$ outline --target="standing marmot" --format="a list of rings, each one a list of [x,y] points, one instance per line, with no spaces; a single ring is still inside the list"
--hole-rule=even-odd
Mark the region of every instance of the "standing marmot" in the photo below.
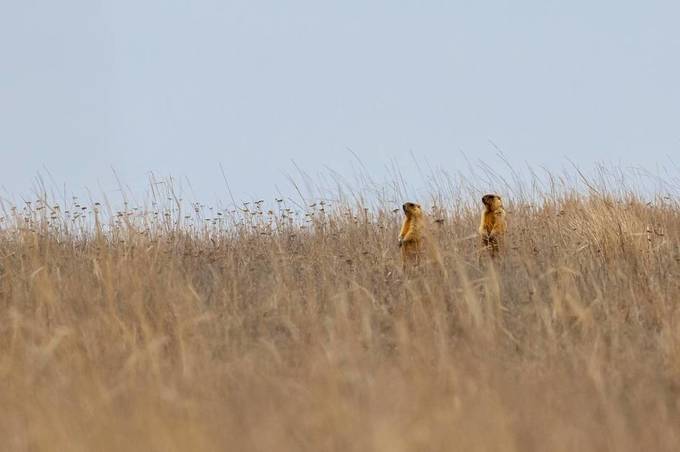
[[[494,257],[498,254],[501,240],[506,231],[507,227],[505,216],[505,211],[503,207],[501,197],[494,194],[487,194],[482,197],[482,201],[484,205],[484,210],[482,211],[481,220],[479,228],[479,233],[484,247],[489,249],[492,257]]]
[[[420,262],[421,255],[423,251],[426,228],[425,219],[420,205],[412,202],[403,203],[403,210],[405,214],[405,218],[400,231],[399,238],[399,246],[401,249],[402,266],[406,270],[408,265],[413,265],[417,266]]]

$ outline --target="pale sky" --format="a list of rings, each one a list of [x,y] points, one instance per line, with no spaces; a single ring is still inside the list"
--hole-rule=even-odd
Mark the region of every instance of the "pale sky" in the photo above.
[[[49,172],[56,183],[74,190],[113,190],[116,185],[111,168],[130,186],[143,186],[149,172],[189,179],[199,198],[225,197],[220,162],[238,198],[273,197],[276,186],[287,187],[285,175],[295,171],[292,161],[313,175],[329,167],[342,173],[349,171],[353,150],[376,178],[387,177],[386,167],[395,161],[409,174],[412,156],[452,172],[463,170],[464,157],[491,159],[500,147],[513,163],[561,168],[567,157],[585,168],[597,161],[656,167],[680,158],[680,2],[674,1],[379,1],[249,1],[0,0],[0,193],[24,193],[32,187],[36,174]]]

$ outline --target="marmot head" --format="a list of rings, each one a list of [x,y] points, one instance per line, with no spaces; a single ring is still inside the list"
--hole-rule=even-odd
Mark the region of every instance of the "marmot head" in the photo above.
[[[500,196],[493,194],[486,194],[482,198],[483,203],[486,207],[488,211],[494,211],[502,207],[502,201]]]
[[[407,217],[418,216],[422,215],[422,210],[420,205],[415,203],[409,202],[405,202],[402,207],[404,212]]]

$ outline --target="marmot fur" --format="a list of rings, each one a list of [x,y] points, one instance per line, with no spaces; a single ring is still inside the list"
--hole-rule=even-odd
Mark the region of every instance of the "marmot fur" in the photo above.
[[[484,208],[481,215],[479,230],[482,245],[490,251],[492,257],[494,257],[500,252],[500,244],[507,229],[505,215],[505,211],[503,207],[501,197],[494,194],[487,194],[482,197]]]
[[[405,216],[398,238],[401,251],[402,264],[405,270],[409,265],[417,266],[420,262],[422,253],[424,249],[424,245],[426,230],[426,222],[420,205],[412,202],[408,202],[402,205]]]

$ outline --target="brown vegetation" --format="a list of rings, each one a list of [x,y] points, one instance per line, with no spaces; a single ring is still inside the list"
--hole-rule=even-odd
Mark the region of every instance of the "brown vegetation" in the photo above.
[[[11,451],[516,451],[672,451],[680,442],[680,208],[676,200],[659,197],[648,203],[631,194],[613,195],[562,191],[540,195],[533,201],[504,196],[512,227],[508,233],[503,261],[478,260],[478,202],[428,206],[432,220],[432,236],[446,270],[403,278],[397,242],[401,202],[368,205],[339,201],[306,207],[298,218],[279,201],[269,213],[261,202],[207,216],[200,205],[186,218],[178,205],[133,208],[105,215],[100,205],[59,207],[45,200],[5,212],[0,228],[0,449]]]

